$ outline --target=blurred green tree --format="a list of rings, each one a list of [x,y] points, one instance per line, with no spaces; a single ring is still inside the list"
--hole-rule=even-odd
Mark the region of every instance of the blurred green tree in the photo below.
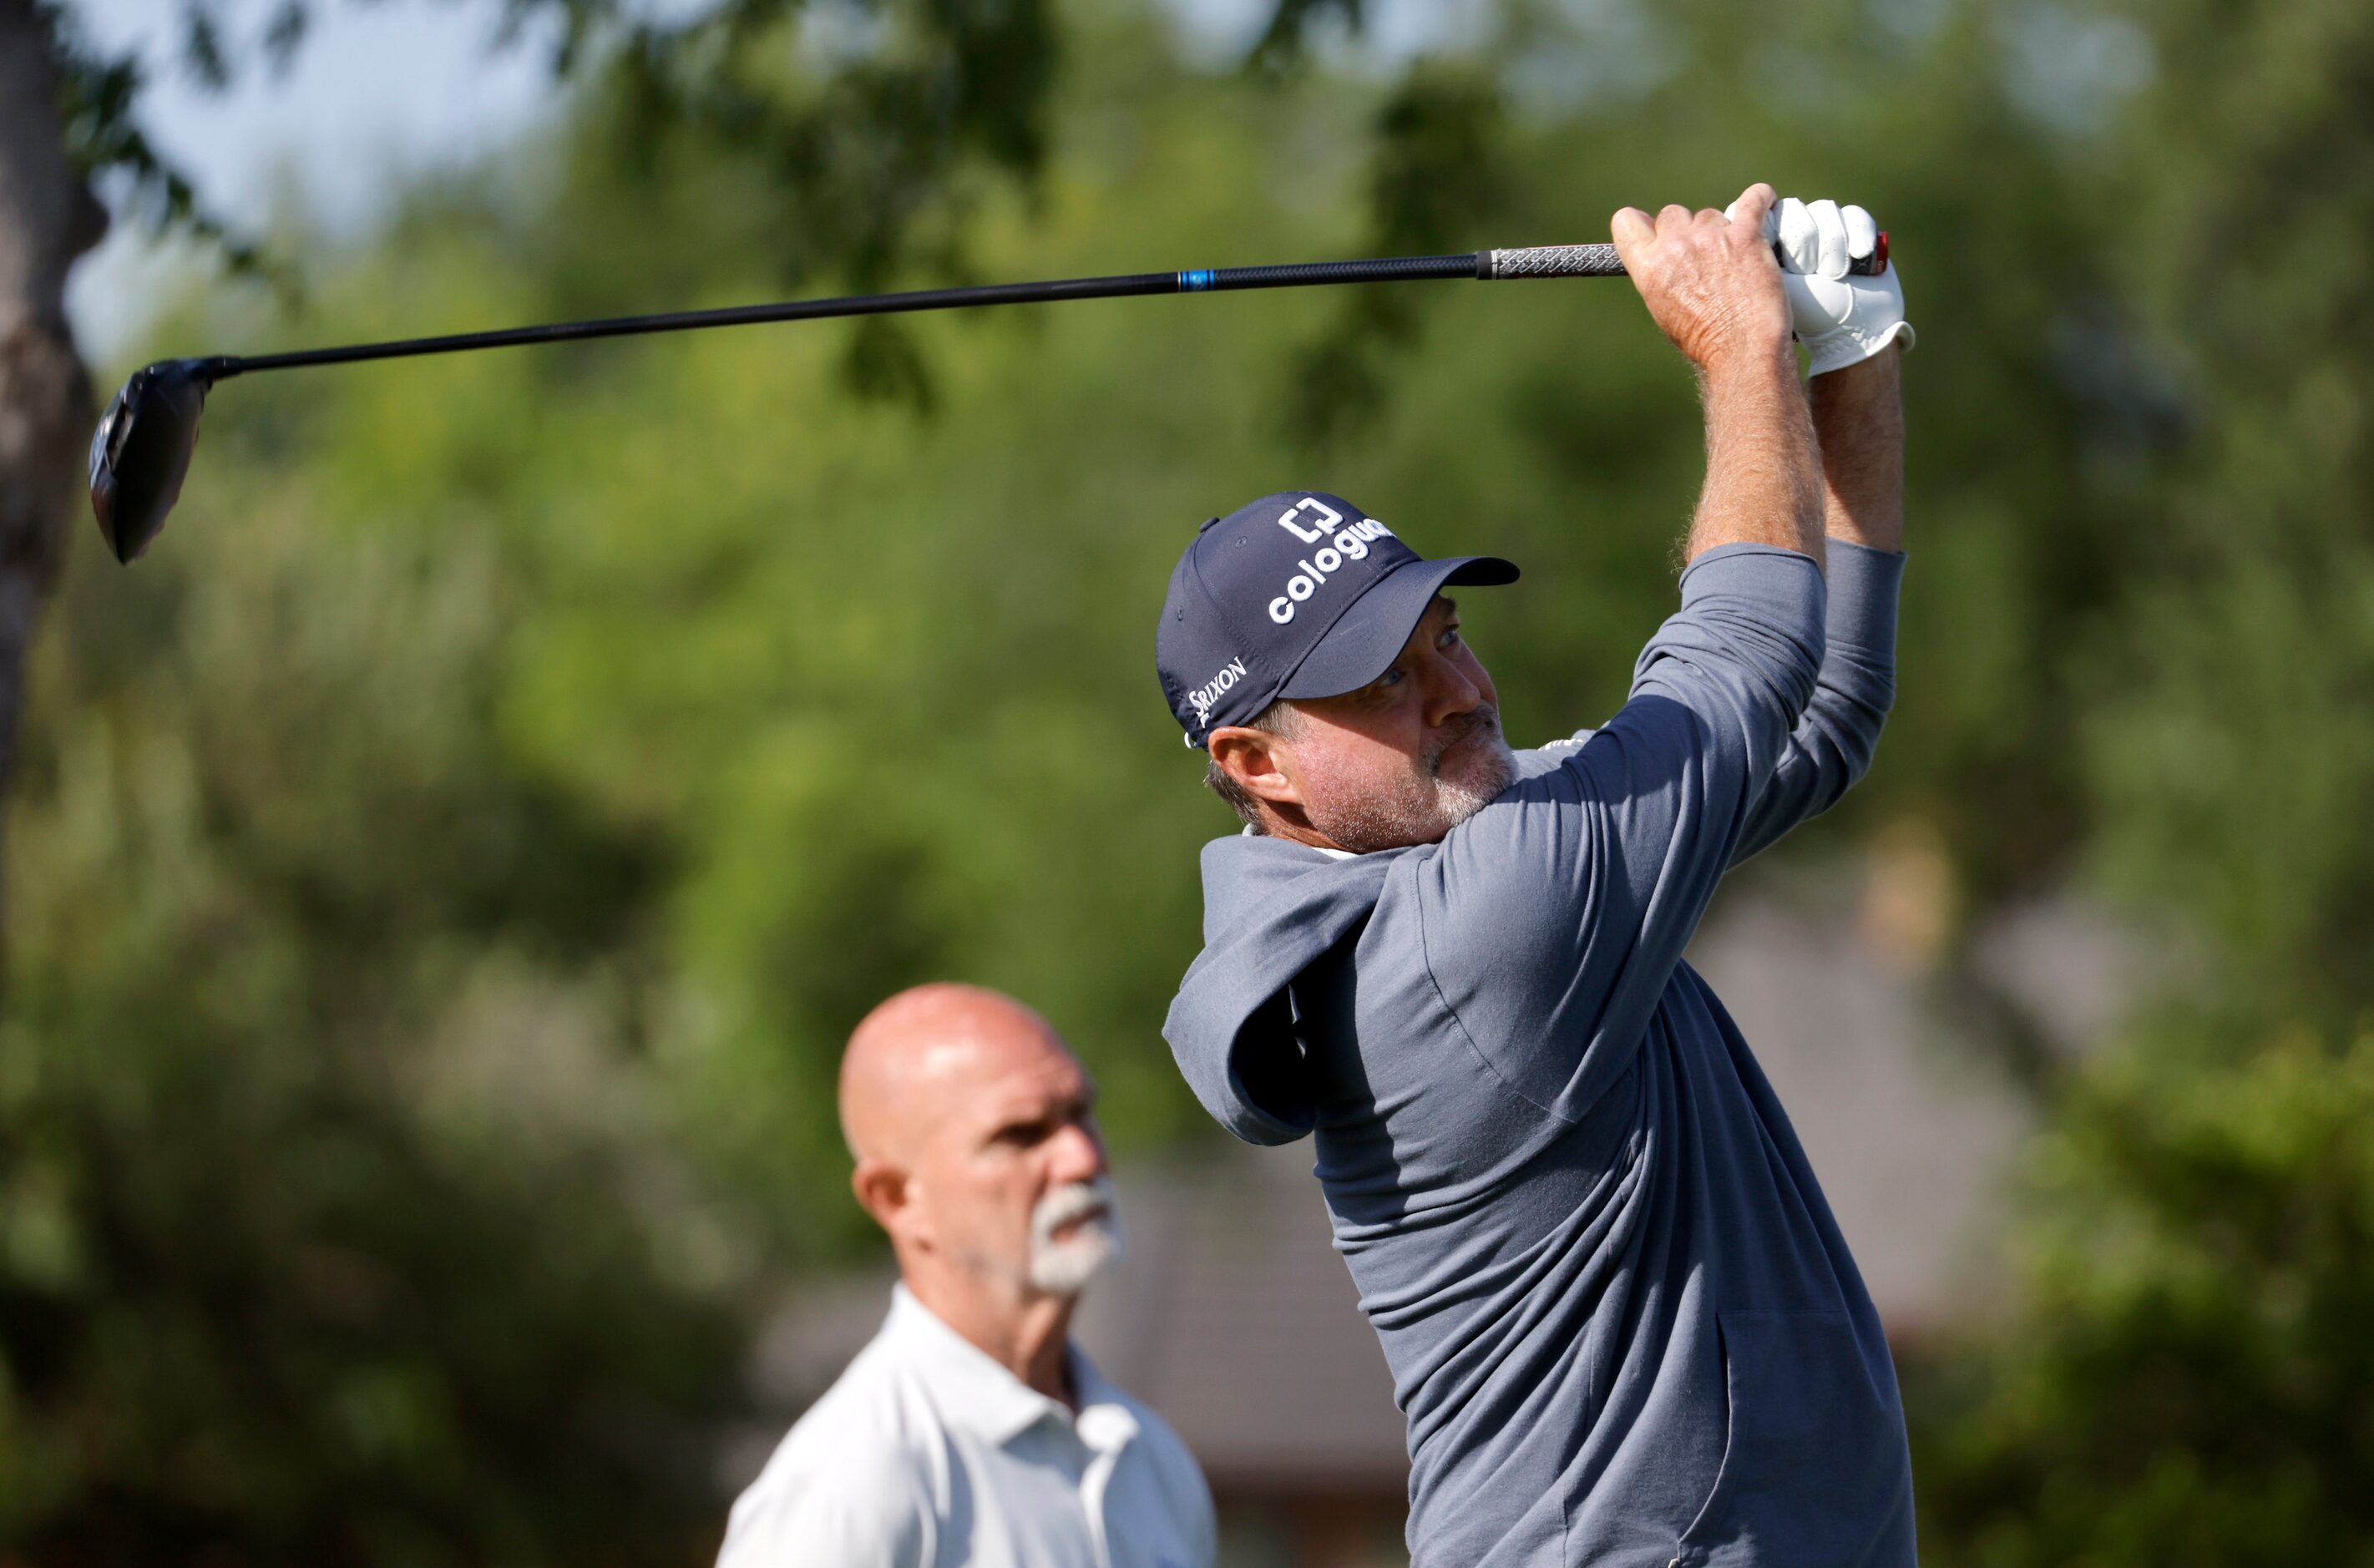
[[[2104,566],[2118,580],[2117,607],[2071,650],[2085,665],[2072,746],[2090,825],[2083,848],[2100,885],[2180,932],[2187,986],[2138,1023],[2124,1048],[2080,1076],[2043,1155],[2027,1296],[1941,1392],[1929,1416],[1922,1492],[1941,1561],[1989,1564],[2237,1564],[2374,1560],[2374,1371],[2363,1329],[2374,1311],[2374,1174],[2363,1132],[2374,1106],[2374,291],[2364,263],[2374,250],[2374,18],[2351,6],[2232,6],[2154,0],[2082,18],[2152,65],[2148,86],[2114,121],[2089,187],[2113,223],[2102,246],[2168,416],[2139,463],[2136,424],[2108,421],[2094,483],[2136,497],[2139,529]],[[2099,366],[2108,344],[2079,334],[2068,347]]]
[[[1043,153],[1043,113],[1061,51],[1053,18],[1039,0],[977,6],[867,0],[840,8],[840,47],[818,48],[802,30],[801,0],[725,0],[688,9],[645,11],[615,0],[504,0],[494,47],[539,41],[558,78],[594,62],[636,135],[615,143],[619,151],[666,131],[699,133],[710,151],[758,172],[742,192],[753,217],[770,226],[780,277],[837,273],[873,285],[920,259],[948,266],[960,252],[964,207],[981,181],[1029,181]],[[91,182],[103,181],[127,213],[157,228],[192,230],[217,242],[236,269],[270,275],[289,293],[303,275],[289,257],[231,231],[203,201],[171,155],[147,136],[139,110],[150,71],[166,59],[217,91],[254,67],[281,68],[304,45],[317,0],[273,0],[257,23],[215,0],[187,0],[173,9],[174,39],[106,48],[57,0],[0,0],[0,791],[9,778],[22,664],[54,571],[78,474],[79,439],[95,416],[62,304],[66,274],[107,227]],[[896,391],[913,382],[899,333],[879,324],[852,338],[858,384]]]
[[[2212,1002],[2239,1012],[2238,1040],[2258,1041],[2294,1021],[2343,1039],[2374,1010],[2374,18],[2353,6],[2229,8],[2157,0],[2133,13],[2158,60],[2157,78],[2122,127],[2129,153],[2107,194],[2122,215],[2115,255],[2189,414],[2187,440],[2154,481],[2154,530],[2135,544],[2128,604],[2106,647],[2082,752],[2090,791],[2099,802],[2099,860],[2123,893],[2181,908],[2223,958]]]
[[[2230,1041],[2194,1042],[2191,1054],[2167,1035],[2097,1067],[2070,1094],[2036,1164],[2038,1214],[2027,1239],[2023,1304],[1980,1356],[1930,1372],[1914,1402],[1927,1558],[1989,1568],[2069,1563],[2231,1568],[2316,1559],[2354,1564],[2374,1560],[2374,1356],[2364,1330],[2374,1307],[2374,1155],[2363,1132],[2374,1112],[2374,1037],[2336,1053],[2306,1033],[2273,1039],[2238,1061]]]
[[[494,753],[482,691],[501,608],[484,551],[377,537],[325,548],[302,509],[261,498],[255,521],[206,583],[143,581],[152,599],[84,575],[89,611],[61,617],[94,634],[70,670],[52,658],[25,801],[9,1010],[0,1026],[0,1543],[37,1562],[623,1562],[676,1554],[712,1524],[706,1462],[717,1422],[732,1415],[740,1329],[670,1188],[685,1180],[654,1139],[611,995],[621,919],[661,868]]]

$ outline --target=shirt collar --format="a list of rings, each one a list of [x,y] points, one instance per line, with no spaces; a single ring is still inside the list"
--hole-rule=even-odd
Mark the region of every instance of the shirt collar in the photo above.
[[[944,1419],[1001,1446],[1050,1417],[1070,1429],[1075,1425],[1073,1410],[1027,1386],[1008,1369],[962,1337],[922,1303],[901,1283],[894,1287],[892,1306],[883,1332],[903,1358],[929,1368],[935,1387],[946,1396],[939,1402]],[[1080,1439],[1098,1449],[1116,1448],[1136,1434],[1138,1428],[1119,1390],[1107,1381],[1075,1344],[1065,1347],[1074,1386],[1082,1404],[1075,1426]]]
[[[1357,853],[1343,849],[1313,845],[1300,845],[1299,847],[1312,849],[1334,860],[1346,860],[1357,858]],[[1240,831],[1240,837],[1260,837],[1252,825],[1248,824]]]

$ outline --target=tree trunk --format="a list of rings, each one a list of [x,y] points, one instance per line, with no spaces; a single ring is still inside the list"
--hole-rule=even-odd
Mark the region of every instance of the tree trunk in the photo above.
[[[0,0],[0,802],[12,780],[26,660],[41,608],[56,574],[79,489],[84,450],[95,415],[91,388],[65,315],[64,292],[68,268],[105,233],[106,215],[66,157],[60,126],[52,31],[29,0]]]

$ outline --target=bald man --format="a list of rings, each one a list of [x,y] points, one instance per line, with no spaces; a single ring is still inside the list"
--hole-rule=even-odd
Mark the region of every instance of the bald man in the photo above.
[[[1052,1026],[1035,1012],[997,992],[946,983],[911,989],[882,1003],[858,1025],[841,1060],[840,1110],[857,1200],[888,1235],[902,1275],[882,1329],[790,1433],[733,1510],[718,1568],[1206,1568],[1215,1555],[1215,1527],[1208,1490],[1187,1447],[1157,1414],[1105,1380],[1067,1339],[1072,1314],[1084,1286],[1121,1256],[1121,1235],[1088,1077]]]

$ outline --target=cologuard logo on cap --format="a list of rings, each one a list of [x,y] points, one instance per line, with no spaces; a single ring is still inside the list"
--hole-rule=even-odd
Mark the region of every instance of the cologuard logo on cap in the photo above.
[[[1298,604],[1310,600],[1334,573],[1340,573],[1346,561],[1361,561],[1369,554],[1369,542],[1391,537],[1391,530],[1373,518],[1358,517],[1346,526],[1346,510],[1329,503],[1334,498],[1305,494],[1280,513],[1276,524],[1301,542],[1319,546],[1313,554],[1294,563],[1301,569],[1285,581],[1284,591],[1268,602],[1268,619],[1282,626],[1295,619]]]
[[[1201,749],[1215,728],[1248,722],[1278,699],[1331,696],[1366,685],[1390,667],[1439,590],[1449,583],[1503,583],[1516,579],[1517,568],[1494,556],[1423,559],[1382,523],[1338,496],[1322,492],[1287,492],[1266,497],[1205,524],[1174,568],[1157,636],[1158,674],[1189,747]]]

